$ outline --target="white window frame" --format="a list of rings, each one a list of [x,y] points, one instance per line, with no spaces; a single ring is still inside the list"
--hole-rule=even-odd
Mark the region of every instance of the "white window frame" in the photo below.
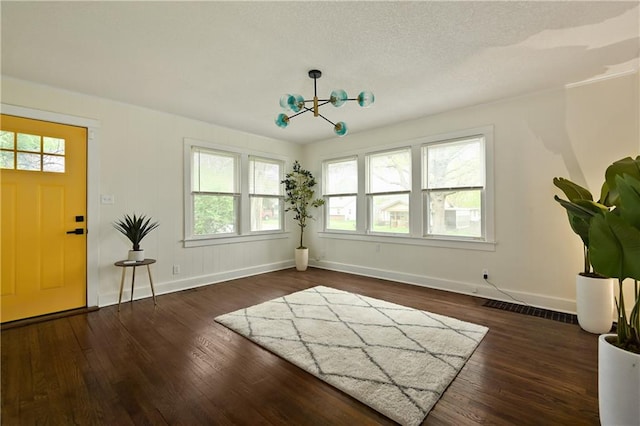
[[[192,221],[191,234],[188,236],[193,239],[214,238],[226,237],[239,234],[240,230],[240,195],[241,197],[240,157],[238,153],[218,149],[214,149],[197,146],[192,146],[190,152],[190,164],[191,168],[190,179],[191,183],[190,188],[190,201],[191,213],[189,217]],[[220,197],[232,197],[233,203],[233,230],[228,232],[222,232],[211,234],[195,235],[193,232],[195,224],[193,223],[195,199],[197,195]],[[202,153],[221,158],[228,158],[233,160],[234,166],[233,187],[233,191],[204,191],[198,186],[198,190],[194,189],[196,176],[193,175],[194,161],[196,153]]]
[[[471,135],[467,137],[434,141],[423,144],[420,151],[421,167],[421,201],[424,208],[423,215],[423,236],[426,238],[443,238],[457,240],[474,240],[485,241],[486,229],[485,207],[486,203],[485,199],[486,195],[486,166],[482,170],[481,184],[473,186],[464,186],[442,187],[429,188],[428,175],[428,161],[425,161],[427,151],[429,147],[450,145],[466,141],[480,140],[482,152],[481,162],[486,165],[484,157],[486,155],[485,142],[485,136],[481,135]],[[455,236],[430,233],[427,224],[430,213],[430,209],[427,205],[427,201],[431,193],[446,191],[473,191],[480,191],[481,216],[480,220],[481,236],[477,237],[473,236]]]
[[[350,233],[352,234],[358,231],[359,214],[360,208],[358,200],[358,188],[357,188],[356,192],[327,193],[328,187],[327,181],[328,175],[328,166],[331,164],[351,161],[355,161],[357,170],[360,170],[358,156],[348,156],[346,157],[336,158],[323,161],[322,168],[323,186],[322,184],[323,192],[323,198],[325,199],[323,228],[329,232],[346,233]],[[330,199],[340,197],[356,197],[356,230],[347,230],[331,229],[327,227],[330,216]],[[357,179],[358,183],[358,187],[361,180],[359,175]]]
[[[251,204],[251,198],[255,197],[258,198],[269,198],[278,200],[278,210],[279,226],[277,230],[268,230],[250,231],[256,234],[279,232],[284,232],[284,185],[281,183],[284,178],[284,174],[285,162],[282,160],[265,157],[266,156],[248,155],[249,164],[253,161],[266,163],[277,164],[279,167],[279,176],[278,181],[280,190],[278,195],[261,193],[255,191],[255,182],[254,185],[254,191],[251,190],[251,186],[250,184],[248,193],[249,197],[249,208]],[[249,173],[248,178],[250,180],[256,178]],[[251,222],[251,211],[249,214],[249,219]],[[249,166],[249,171],[252,169]]]
[[[413,151],[411,147],[406,146],[380,151],[370,152],[365,154],[365,165],[366,199],[367,211],[366,232],[371,235],[384,235],[411,236],[412,232],[415,228],[411,219],[414,215],[414,210],[413,205],[415,204],[412,199],[412,194],[414,178],[413,173]],[[371,157],[397,152],[404,152],[408,151],[410,158],[410,168],[411,188],[406,190],[401,190],[382,192],[372,192],[371,187],[371,170],[370,161]],[[372,229],[373,201],[374,196],[393,196],[395,195],[407,195],[409,220],[408,225],[409,230],[408,233],[399,233],[375,231]]]
[[[264,240],[288,238],[288,234],[283,225],[280,230],[257,231],[251,232],[250,215],[249,182],[249,158],[254,157],[272,161],[280,161],[283,165],[283,170],[289,162],[287,158],[274,154],[250,150],[188,138],[183,139],[183,168],[184,172],[183,187],[184,199],[183,203],[184,209],[184,238],[183,243],[184,247],[195,247]],[[191,186],[192,172],[191,152],[195,148],[237,155],[239,166],[237,172],[238,176],[239,194],[237,199],[238,204],[236,212],[238,216],[236,232],[232,234],[220,234],[200,236],[193,234],[193,207]]]
[[[325,157],[322,161],[331,161],[350,156],[358,156],[358,191],[357,202],[358,208],[356,232],[341,232],[325,229],[319,233],[319,238],[337,239],[410,245],[486,251],[495,251],[494,196],[494,130],[493,125],[472,128],[422,137],[408,142],[404,141],[380,147],[375,151],[364,150],[352,151],[340,157]],[[425,211],[422,200],[422,146],[432,143],[473,137],[480,135],[484,137],[485,186],[483,210],[484,239],[470,239],[436,235],[428,237],[423,229]],[[410,195],[410,234],[404,234],[368,233],[368,220],[366,188],[365,182],[366,176],[366,163],[365,158],[367,154],[401,149],[411,147],[412,165],[412,189]]]

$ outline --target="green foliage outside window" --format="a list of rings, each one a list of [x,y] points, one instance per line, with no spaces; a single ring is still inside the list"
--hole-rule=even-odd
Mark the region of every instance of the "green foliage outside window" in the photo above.
[[[234,196],[204,195],[196,195],[194,198],[194,235],[205,235],[235,232]]]

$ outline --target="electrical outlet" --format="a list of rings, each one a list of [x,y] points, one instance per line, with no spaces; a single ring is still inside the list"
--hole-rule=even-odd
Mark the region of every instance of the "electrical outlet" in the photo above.
[[[181,265],[173,265],[173,273],[174,275],[179,274],[180,274],[181,271],[180,266]]]
[[[483,269],[482,274],[484,280],[488,279],[489,273],[488,269]]]
[[[101,194],[101,204],[113,204],[115,203],[115,199],[114,195],[106,194]]]

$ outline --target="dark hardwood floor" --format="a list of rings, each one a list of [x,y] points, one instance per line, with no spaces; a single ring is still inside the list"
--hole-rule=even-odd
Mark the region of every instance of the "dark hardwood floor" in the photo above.
[[[483,307],[482,299],[381,280],[316,269],[300,272],[290,269],[157,297],[158,307],[149,299],[124,304],[119,314],[115,305],[88,313],[1,331],[1,421],[3,425],[93,425],[97,424],[120,425],[215,425],[347,425],[394,424],[382,415],[213,321],[219,315],[316,285],[325,285],[488,326],[491,330],[425,420],[426,425],[496,424],[501,425],[598,425],[597,382],[597,338],[570,324]]]

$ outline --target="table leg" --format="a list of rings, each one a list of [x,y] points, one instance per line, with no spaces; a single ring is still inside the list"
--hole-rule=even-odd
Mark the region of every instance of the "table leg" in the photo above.
[[[150,269],[150,265],[147,265],[148,275],[152,293],[153,297],[154,305],[157,305],[156,300],[152,277]]]
[[[133,295],[135,279],[136,266],[133,266],[132,280],[131,287],[131,303],[133,300]]]
[[[122,297],[123,287],[124,282],[125,278],[126,268],[124,267],[123,266],[122,271],[120,286],[119,297],[118,307],[118,311],[120,311],[120,306]]]

